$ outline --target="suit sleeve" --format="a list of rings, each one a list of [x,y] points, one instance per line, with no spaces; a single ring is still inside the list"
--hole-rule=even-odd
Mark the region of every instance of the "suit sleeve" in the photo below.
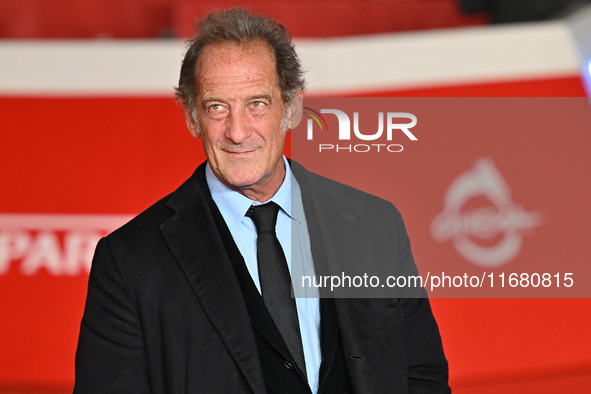
[[[428,298],[422,289],[423,296],[419,298],[403,298],[404,323],[407,363],[408,389],[410,394],[424,394],[431,393],[435,394],[452,393],[448,384],[448,365],[444,353],[438,327],[433,315]],[[418,275],[417,269],[411,251],[410,241],[400,213],[394,207],[398,250],[403,275]]]
[[[150,393],[146,359],[139,313],[137,305],[108,245],[108,239],[103,238],[98,244],[93,260],[89,279],[87,299],[84,314],[82,319],[75,364],[76,370],[76,380],[74,393]]]

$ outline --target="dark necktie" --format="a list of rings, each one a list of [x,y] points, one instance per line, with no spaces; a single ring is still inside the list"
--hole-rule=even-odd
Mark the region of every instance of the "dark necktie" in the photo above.
[[[257,229],[257,254],[259,277],[262,295],[264,302],[296,363],[305,374],[305,362],[295,299],[291,297],[292,292],[291,281],[286,259],[283,250],[275,232],[276,221],[280,207],[272,201],[263,205],[251,206],[246,215],[252,219]]]

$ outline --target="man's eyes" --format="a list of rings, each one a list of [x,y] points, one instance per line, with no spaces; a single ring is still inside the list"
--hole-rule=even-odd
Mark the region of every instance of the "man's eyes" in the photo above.
[[[223,109],[223,106],[220,104],[210,104],[208,108],[209,111],[219,111]]]
[[[230,108],[226,105],[222,103],[211,103],[206,106],[206,113],[212,118],[217,119],[221,119],[230,113]],[[269,107],[270,104],[266,101],[262,100],[253,100],[247,104],[246,108],[254,115],[261,115],[261,111],[262,111]]]
[[[205,108],[207,116],[215,120],[220,120],[224,118],[227,114],[228,113],[227,108],[227,107],[222,104],[216,103],[210,103]]]

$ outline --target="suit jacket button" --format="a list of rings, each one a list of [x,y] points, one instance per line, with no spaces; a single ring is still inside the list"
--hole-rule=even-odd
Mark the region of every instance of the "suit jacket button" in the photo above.
[[[293,370],[294,368],[294,367],[289,361],[285,360],[283,362],[284,367],[290,370]]]

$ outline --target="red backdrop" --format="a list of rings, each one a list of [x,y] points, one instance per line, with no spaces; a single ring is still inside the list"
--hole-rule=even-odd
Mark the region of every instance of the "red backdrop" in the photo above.
[[[82,98],[26,98],[2,97],[0,101],[0,116],[2,120],[2,143],[0,149],[0,271],[0,317],[0,393],[29,389],[36,392],[69,392],[73,383],[73,362],[78,331],[84,303],[87,274],[82,265],[69,270],[59,265],[74,236],[103,234],[118,219],[106,215],[132,215],[139,212],[180,184],[204,158],[198,142],[186,131],[181,111],[170,97]],[[451,383],[457,393],[525,393],[586,392],[591,385],[591,302],[586,299],[433,299],[432,304],[439,323],[450,365]],[[580,96],[584,93],[579,79],[570,76],[560,80],[542,80],[442,88],[441,95],[453,95]],[[420,267],[421,230],[410,206],[414,193],[410,190],[401,194],[401,206]],[[438,89],[386,93],[402,95],[436,95]],[[93,214],[82,226],[68,214]],[[43,222],[48,214],[59,214],[54,225]],[[439,182],[441,175],[433,172],[434,181]],[[441,205],[441,195],[433,196]],[[449,181],[456,173],[445,175]]]

